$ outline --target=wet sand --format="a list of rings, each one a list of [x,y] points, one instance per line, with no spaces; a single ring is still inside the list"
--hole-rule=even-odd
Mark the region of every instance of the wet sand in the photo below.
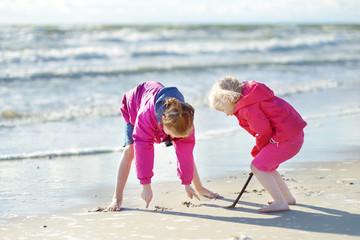
[[[254,176],[236,207],[232,209],[227,207],[234,201],[248,177],[248,172],[244,172],[237,175],[226,176],[216,179],[203,180],[203,185],[212,190],[221,194],[225,198],[213,200],[202,197],[201,201],[187,198],[182,186],[177,183],[152,183],[154,197],[148,209],[145,208],[145,203],[140,197],[141,190],[140,186],[126,188],[123,210],[119,212],[100,212],[94,211],[99,207],[107,206],[111,190],[98,191],[99,204],[82,206],[72,210],[51,215],[19,217],[0,224],[2,239],[232,239],[292,239],[360,239],[360,184],[359,180],[360,160],[355,161],[310,163],[295,163],[287,165],[287,170],[279,170],[297,200],[297,204],[291,207],[291,211],[264,214],[256,211],[271,198]]]

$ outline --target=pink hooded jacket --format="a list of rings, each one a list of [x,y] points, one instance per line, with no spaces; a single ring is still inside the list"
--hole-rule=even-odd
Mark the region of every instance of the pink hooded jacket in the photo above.
[[[240,126],[246,130],[256,138],[256,144],[251,153],[254,158],[267,143],[271,140],[281,143],[293,137],[303,129],[307,124],[300,115],[291,105],[281,98],[274,96],[274,92],[264,84],[253,81],[246,81],[242,91],[242,95],[235,107],[234,114],[237,118]]]
[[[125,94],[120,108],[124,120],[134,126],[134,130],[133,135],[134,143],[135,165],[136,163],[137,176],[141,184],[149,184],[153,175],[154,155],[154,148],[153,144],[164,142],[168,139],[168,135],[163,131],[163,127],[157,120],[155,113],[155,100],[157,93],[165,87],[157,82],[145,82]],[[178,160],[177,168],[178,174],[182,184],[191,184],[194,169],[193,150],[195,143],[194,130],[191,135],[185,139],[179,138],[172,139]]]

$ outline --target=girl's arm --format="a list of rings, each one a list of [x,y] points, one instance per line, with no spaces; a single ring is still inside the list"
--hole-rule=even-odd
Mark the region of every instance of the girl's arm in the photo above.
[[[269,143],[270,140],[273,133],[273,131],[272,126],[270,121],[261,109],[259,105],[260,104],[253,104],[249,106],[248,106],[245,114],[249,125],[249,127],[255,134],[256,141],[256,145],[253,150],[252,153],[253,156],[257,154],[265,145]]]
[[[195,130],[193,130],[193,131],[190,135],[190,136],[184,139],[180,138],[176,138],[173,142],[177,157],[178,161],[177,171],[182,184],[187,185],[191,184],[193,178],[194,168],[194,164],[193,151],[195,144]]]
[[[140,111],[139,109],[139,113],[136,120],[134,127],[134,131],[133,135],[134,141],[134,155],[138,179],[140,180],[140,184],[151,184],[151,179],[153,175],[154,157],[154,136],[156,131],[155,126],[157,126],[157,122],[154,124],[150,115],[149,111]]]
[[[255,137],[256,133],[252,130],[251,129],[247,121],[243,120],[244,119],[239,119],[239,125],[243,128],[250,134]]]

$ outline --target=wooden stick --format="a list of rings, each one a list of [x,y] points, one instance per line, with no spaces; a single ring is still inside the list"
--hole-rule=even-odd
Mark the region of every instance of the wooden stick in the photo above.
[[[228,207],[230,208],[234,208],[238,202],[245,190],[251,179],[253,175],[252,171],[250,174],[249,172],[249,176],[246,182],[238,196],[234,202],[231,206]]]

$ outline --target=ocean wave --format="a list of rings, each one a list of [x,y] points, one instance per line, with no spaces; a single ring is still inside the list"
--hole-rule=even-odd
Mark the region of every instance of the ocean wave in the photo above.
[[[315,82],[311,82],[306,84],[302,84],[298,85],[294,84],[287,87],[283,85],[279,88],[277,88],[276,93],[278,96],[283,97],[287,97],[292,95],[305,93],[322,91],[333,88],[341,86],[343,83],[338,81],[336,81],[329,79],[325,79],[323,80],[319,80]]]
[[[103,148],[99,148],[77,149],[70,149],[51,151],[47,151],[30,153],[12,154],[8,154],[0,155],[0,161],[3,160],[17,160],[30,159],[49,158],[49,159],[57,157],[63,157],[82,156],[91,155],[106,154],[115,152],[119,152],[123,150],[123,148],[111,148],[101,147]]]
[[[42,112],[22,112],[11,110],[5,110],[0,113],[0,127],[4,127],[6,128],[29,124],[51,122],[67,121],[71,121],[79,119],[89,118],[110,117],[120,116],[119,105],[113,106],[104,105],[100,106],[85,107],[74,109],[75,108],[65,109],[58,109],[50,111]]]
[[[166,56],[177,56],[175,57],[182,56],[186,56],[186,54],[177,52],[175,51],[147,51],[143,52],[133,52],[131,55],[131,57],[135,58],[146,57]]]
[[[334,111],[324,113],[311,115],[305,116],[304,117],[305,120],[311,120],[326,119],[336,117],[344,117],[348,116],[359,115],[360,113],[360,104],[359,106],[355,106],[350,108],[333,110]]]
[[[357,40],[360,36],[360,32],[349,27],[338,30],[327,30],[319,26],[307,27],[294,26],[285,28],[280,26],[144,26],[69,26],[47,27],[33,27],[22,28],[0,27],[1,45],[0,64],[15,64],[26,63],[31,64],[59,62],[66,63],[73,60],[89,61],[94,60],[115,60],[121,58],[156,57],[172,57],[214,55],[253,53],[286,53],[290,51],[296,52],[316,49],[317,50],[330,46],[333,52],[342,53],[343,48],[352,44],[355,50],[359,48],[359,44]]]
[[[20,118],[21,116],[20,114],[14,111],[10,110],[4,110],[4,111],[0,113],[0,120],[1,118],[6,119],[11,119]]]
[[[70,47],[72,48],[58,49],[54,48],[46,49],[36,49],[10,50],[4,50],[0,57],[0,64],[8,64],[31,63],[39,63],[62,62],[66,62],[72,60],[86,60],[107,59],[111,58],[115,54],[121,56],[123,53],[118,49],[109,49],[101,47]]]
[[[160,42],[147,45],[135,46],[122,45],[98,46],[76,46],[63,48],[63,46],[46,48],[29,48],[17,50],[9,50],[5,49],[0,56],[0,64],[38,63],[65,62],[73,60],[105,60],[122,58],[157,57],[166,57],[173,56],[174,58],[184,56],[194,56],[211,55],[234,54],[270,52],[282,52],[295,50],[295,51],[307,49],[319,49],[326,46],[333,45],[338,45],[344,41],[338,40],[331,36],[318,37],[305,37],[285,40],[281,39],[252,40],[250,41],[220,40],[212,41],[206,40],[194,42],[185,42],[177,41],[164,43]]]
[[[258,66],[263,67],[275,65],[292,66],[334,65],[343,65],[347,64],[354,65],[360,64],[360,56],[354,56],[314,57],[307,57],[303,58],[296,56],[288,56],[284,57],[255,59],[238,60],[237,62],[210,62],[200,63],[194,59],[190,61],[185,62],[166,63],[166,64],[154,62],[146,65],[140,65],[142,64],[127,66],[109,66],[91,67],[87,66],[67,67],[59,67],[55,69],[50,69],[36,68],[25,70],[16,69],[16,71],[8,69],[0,72],[0,81],[31,80],[43,79],[47,80],[55,78],[60,79],[64,78],[68,79],[86,77],[99,77],[103,76],[107,77],[112,76],[141,74],[154,72],[185,71],[200,71],[208,69],[229,68],[242,68]]]
[[[284,40],[280,40],[276,39],[270,40],[268,44],[265,44],[263,50],[276,51],[280,51],[301,50],[308,49],[310,50],[315,48],[317,49],[328,46],[333,46],[342,44],[345,41],[338,39],[337,39],[333,36],[329,35],[331,36],[311,36]]]

